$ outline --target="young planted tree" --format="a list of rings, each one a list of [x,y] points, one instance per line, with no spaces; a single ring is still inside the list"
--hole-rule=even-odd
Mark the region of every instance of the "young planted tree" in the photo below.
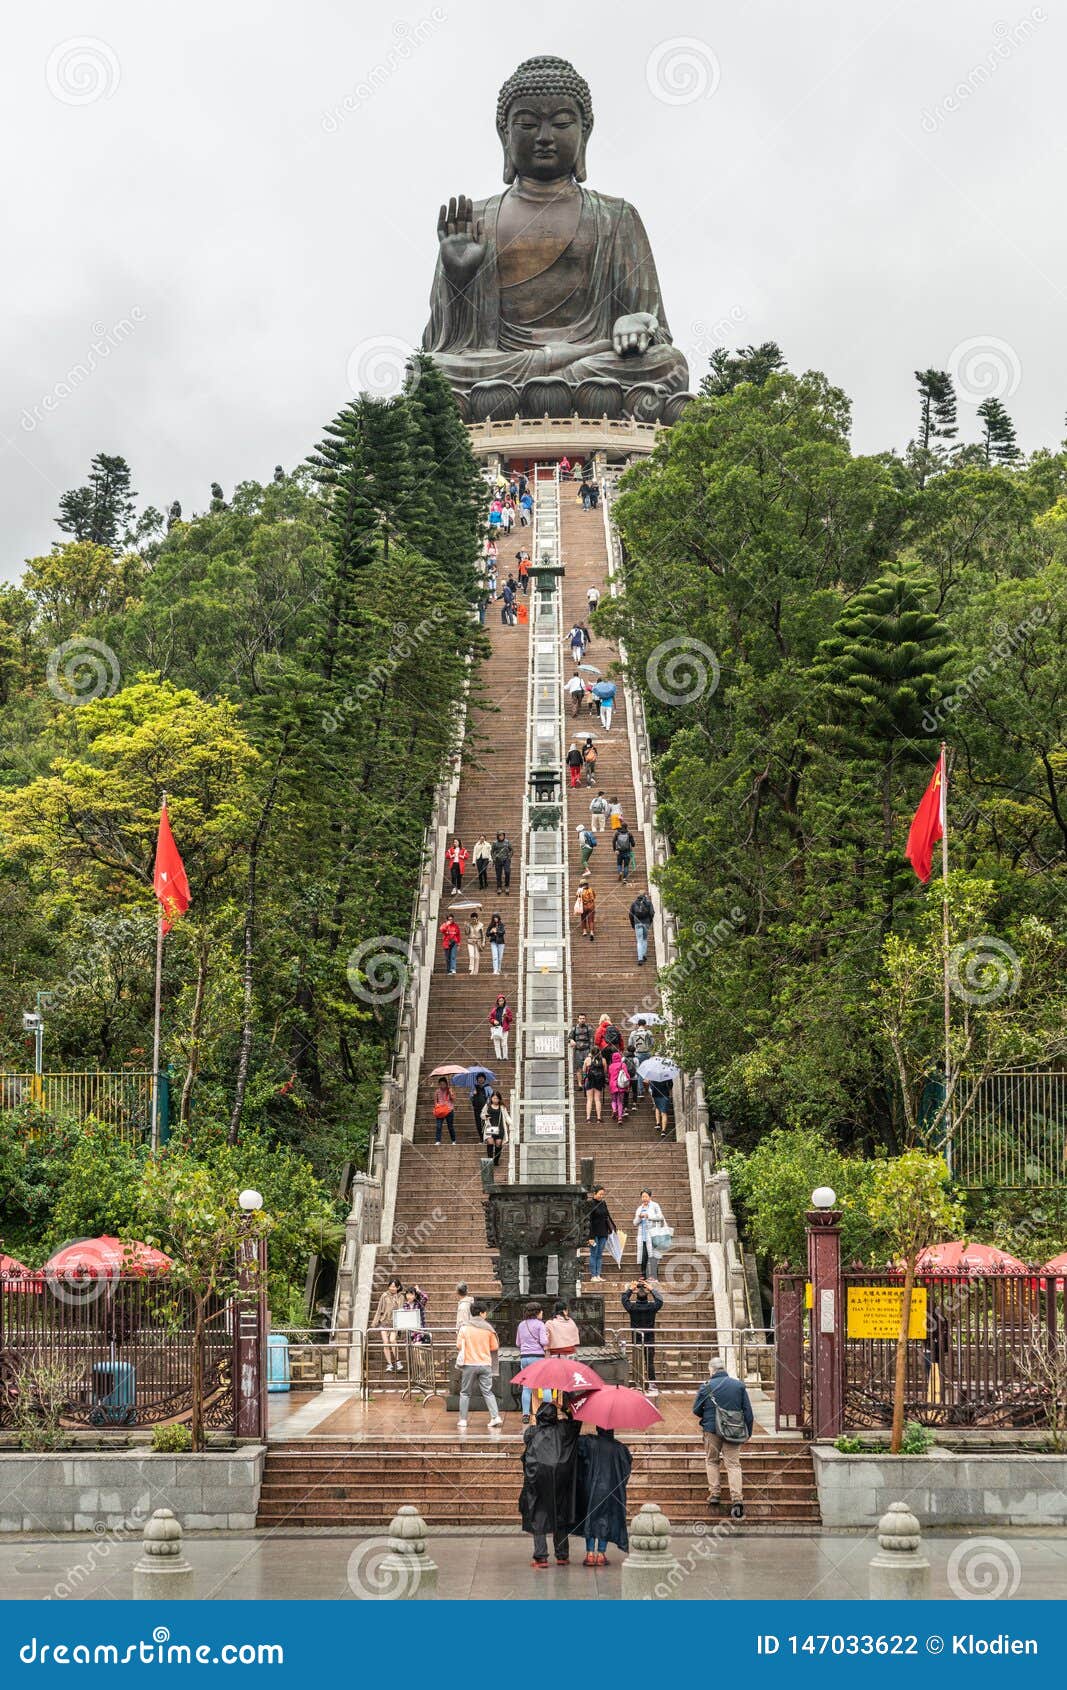
[[[152,1223],[152,1243],[170,1256],[173,1263],[165,1283],[189,1294],[193,1312],[192,1395],[192,1450],[203,1450],[205,1395],[204,1357],[208,1321],[213,1308],[236,1296],[239,1289],[258,1290],[255,1267],[245,1265],[242,1284],[238,1257],[247,1244],[268,1236],[272,1223],[265,1211],[246,1213],[239,1208],[237,1182],[207,1163],[198,1164],[182,1153],[172,1152],[147,1164],[144,1179],[144,1207]]]
[[[890,1453],[899,1453],[903,1436],[907,1362],[912,1299],[918,1259],[923,1250],[937,1242],[958,1237],[963,1225],[963,1210],[949,1188],[949,1173],[942,1157],[913,1150],[875,1166],[867,1199],[869,1220],[887,1241],[893,1260],[903,1266],[904,1278],[900,1325],[896,1349],[892,1427]]]

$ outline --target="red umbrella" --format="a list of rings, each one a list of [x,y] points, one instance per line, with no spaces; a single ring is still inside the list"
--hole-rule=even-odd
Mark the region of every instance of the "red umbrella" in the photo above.
[[[172,1265],[171,1258],[162,1252],[139,1241],[124,1241],[105,1235],[98,1238],[78,1241],[62,1248],[49,1259],[42,1271],[46,1276],[53,1277],[118,1279],[122,1274],[151,1275],[166,1273]]]
[[[40,1276],[13,1257],[0,1253],[0,1278],[3,1282],[3,1290],[24,1294],[41,1294]]]
[[[592,1368],[574,1358],[556,1357],[546,1357],[528,1365],[512,1376],[512,1383],[535,1388],[558,1390],[568,1393],[585,1393],[601,1389],[605,1383]]]
[[[1067,1252],[1062,1252],[1046,1262],[1041,1270],[1042,1274],[1054,1274],[1058,1276],[1067,1276]]]
[[[953,1272],[958,1273],[974,1272],[981,1273],[997,1272],[1014,1273],[1027,1271],[1026,1264],[1008,1253],[992,1246],[961,1241],[932,1244],[920,1254],[917,1264],[917,1273]]]
[[[445,1077],[450,1077],[461,1074],[466,1073],[467,1069],[465,1065],[457,1064],[446,1064],[437,1067],[430,1072],[428,1078]]]
[[[572,1412],[577,1419],[606,1429],[642,1431],[664,1418],[656,1406],[641,1392],[635,1389],[615,1385],[598,1388],[572,1404]]]

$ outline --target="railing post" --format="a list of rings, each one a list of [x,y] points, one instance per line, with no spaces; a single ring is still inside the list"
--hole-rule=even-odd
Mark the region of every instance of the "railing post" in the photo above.
[[[797,1430],[804,1424],[803,1353],[804,1280],[793,1273],[776,1273],[774,1277],[775,1334],[775,1400],[776,1430]]]
[[[264,1237],[248,1237],[238,1247],[237,1290],[233,1305],[234,1327],[234,1368],[233,1372],[234,1430],[238,1437],[264,1439],[267,1432],[267,1291],[266,1287],[267,1243]]]
[[[811,1353],[812,1357],[812,1436],[817,1439],[836,1438],[844,1429],[844,1318],[840,1236],[840,1211],[813,1209],[807,1213],[808,1241],[808,1274],[812,1287]]]

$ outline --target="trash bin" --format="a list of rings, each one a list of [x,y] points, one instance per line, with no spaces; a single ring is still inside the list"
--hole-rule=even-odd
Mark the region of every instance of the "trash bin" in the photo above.
[[[133,1424],[136,1419],[136,1370],[132,1364],[115,1361],[93,1363],[92,1371],[92,1404],[89,1416],[91,1423],[98,1426],[108,1424]]]
[[[268,1337],[267,1368],[267,1393],[289,1392],[291,1387],[291,1374],[289,1350],[289,1341],[286,1335],[272,1332]]]

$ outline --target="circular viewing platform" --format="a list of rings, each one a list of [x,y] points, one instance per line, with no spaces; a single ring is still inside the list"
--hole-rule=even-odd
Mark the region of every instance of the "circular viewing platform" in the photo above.
[[[664,424],[638,421],[632,418],[586,418],[573,415],[566,417],[518,418],[493,420],[466,424],[473,452],[479,459],[557,457],[565,453],[587,458],[595,452],[603,452],[609,461],[627,462],[634,457],[651,453]]]

